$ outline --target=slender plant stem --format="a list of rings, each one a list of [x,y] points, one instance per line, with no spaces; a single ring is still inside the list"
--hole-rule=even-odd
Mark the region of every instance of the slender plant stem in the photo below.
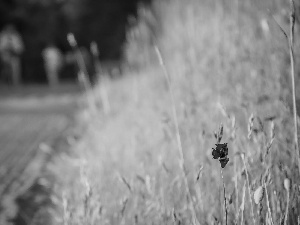
[[[295,128],[294,134],[295,142],[295,147],[297,154],[298,162],[298,166],[299,174],[300,176],[300,156],[298,140],[298,132],[297,113],[296,100],[295,81],[295,71],[294,60],[295,62],[294,55],[293,45],[294,43],[294,35],[295,15],[295,10],[294,1],[292,0],[290,0],[291,9],[290,16],[290,27],[289,46],[289,51],[291,67],[290,73],[291,71],[292,85],[293,107],[294,124]]]
[[[225,224],[227,225],[228,218],[227,205],[226,191],[225,186],[223,174],[223,170],[221,167],[220,171],[221,169],[221,175],[223,186],[224,201],[225,217]]]
[[[241,219],[241,223],[239,224],[243,225],[244,215],[245,200],[245,195],[246,189],[245,185],[246,187],[246,182],[244,182],[243,191],[242,202],[242,206],[241,210],[242,212]]]
[[[246,176],[247,183],[248,189],[249,199],[251,206],[251,212],[253,220],[254,224],[253,222],[254,225],[256,224],[255,219],[255,217],[253,209],[252,194],[251,196],[250,184],[249,180],[248,171],[246,166],[245,157],[246,156],[242,155],[242,160],[244,165]]]
[[[289,206],[289,201],[290,195],[289,197],[290,194],[288,189],[287,194],[287,203],[286,207],[285,216],[284,225],[287,225],[288,216]]]
[[[75,58],[77,62],[79,68],[79,72],[78,77],[83,85],[85,90],[85,92],[90,108],[95,115],[96,111],[96,99],[93,92],[92,91],[92,86],[89,78],[88,73],[84,60],[84,58],[75,38],[73,34],[71,33],[69,34],[68,35],[68,40],[71,47],[75,53]]]
[[[160,51],[157,45],[154,46],[160,64],[163,70],[164,75],[168,86],[172,109],[173,118],[175,125],[176,133],[176,137],[179,155],[179,161],[180,167],[183,173],[184,181],[188,199],[189,203],[190,206],[189,206],[193,216],[193,224],[196,225],[196,224],[200,225],[200,223],[196,215],[196,211],[191,195],[188,184],[187,175],[184,164],[184,157],[181,138],[179,127],[178,119],[175,104],[175,100],[172,85],[170,80],[170,76],[168,70],[167,70],[165,65]]]
[[[103,73],[103,72],[99,58],[99,53],[97,44],[94,41],[91,45],[91,50],[93,57],[96,73],[98,77],[99,80],[98,80],[100,88],[100,97],[102,102],[104,113],[108,115],[111,110],[110,103],[109,104],[107,85],[108,87],[108,79],[107,75]]]
[[[273,16],[273,18],[276,23],[277,24],[284,35],[285,36],[288,43],[289,50],[289,54],[291,66],[290,72],[292,81],[292,87],[293,107],[293,114],[295,131],[294,132],[295,149],[297,157],[299,174],[300,176],[300,152],[298,140],[298,133],[297,112],[296,101],[295,80],[295,71],[294,60],[295,62],[294,55],[293,45],[294,43],[294,36],[295,16],[295,8],[294,1],[290,0],[290,8],[291,6],[290,13],[290,28],[289,37],[288,35],[282,27],[275,19]]]
[[[238,221],[239,213],[238,214],[239,210],[239,200],[238,185],[238,179],[237,164],[237,157],[234,157],[234,178],[235,188],[235,192],[236,198],[235,196],[236,203],[235,201],[236,207],[236,221]],[[234,138],[233,143],[233,144],[236,143]],[[236,153],[236,150],[235,151]]]
[[[272,225],[274,225],[272,216],[270,206],[268,195],[268,193],[266,183],[264,183],[264,186],[266,198],[268,211],[271,222]]]

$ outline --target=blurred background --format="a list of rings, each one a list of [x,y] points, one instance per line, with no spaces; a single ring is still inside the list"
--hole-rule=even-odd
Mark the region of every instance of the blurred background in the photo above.
[[[119,0],[0,0],[0,145],[0,224],[123,224],[194,224],[243,224],[298,224],[300,207],[298,200],[300,175],[295,148],[295,126],[293,118],[293,100],[290,56],[285,33],[290,36],[290,1],[274,0]],[[295,23],[294,38],[296,99],[299,119],[300,81],[299,77],[300,43],[300,2],[295,0]],[[212,160],[212,150],[216,142],[214,135],[221,123],[224,127],[222,143],[228,143],[229,161],[220,180],[220,166],[217,160]],[[222,180],[226,186],[225,194],[229,202],[228,211],[228,223],[224,221]],[[264,196],[257,200],[253,199],[256,190],[267,190]]]
[[[74,80],[77,74],[69,63],[65,63],[70,57],[71,48],[67,40],[67,34],[73,32],[76,38],[79,46],[89,51],[91,42],[96,42],[100,51],[99,57],[101,61],[109,60],[114,61],[121,60],[123,57],[124,46],[126,39],[126,33],[130,27],[134,25],[137,15],[137,10],[138,4],[149,4],[150,0],[129,0],[123,1],[119,0],[107,1],[57,0],[58,1],[46,0],[41,1],[27,0],[0,0],[0,29],[4,35],[8,27],[13,28],[21,46],[21,50],[16,50],[16,54],[20,59],[20,80],[24,83],[47,83],[47,79],[42,51],[51,46],[56,47],[61,55],[61,63],[59,71],[60,80],[70,79]],[[1,70],[1,82],[9,82],[4,71],[5,64],[2,59]],[[93,71],[91,65],[89,70]]]

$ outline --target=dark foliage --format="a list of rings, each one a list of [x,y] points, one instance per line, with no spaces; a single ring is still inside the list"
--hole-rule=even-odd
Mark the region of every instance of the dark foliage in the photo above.
[[[96,41],[99,47],[101,60],[112,59],[116,60],[122,58],[122,47],[125,41],[127,22],[128,15],[136,15],[138,1],[149,3],[149,0],[101,0],[75,0],[55,1],[45,0],[41,1],[17,0],[0,0],[0,31],[6,24],[14,24],[21,34],[25,45],[25,51],[22,58],[23,70],[23,81],[33,81],[41,82],[46,80],[41,53],[42,49],[47,45],[51,43],[56,44],[63,52],[70,51],[66,38],[67,33],[72,32],[75,34],[80,46],[89,47],[91,41]]]
[[[216,148],[213,148],[212,154],[214,159],[219,159],[222,169],[223,168],[225,167],[229,160],[228,155],[228,150],[227,143],[223,143],[225,144],[216,144]]]

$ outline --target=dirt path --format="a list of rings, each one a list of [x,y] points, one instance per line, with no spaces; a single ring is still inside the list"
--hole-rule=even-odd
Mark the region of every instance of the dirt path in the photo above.
[[[50,148],[62,134],[72,123],[81,98],[79,86],[71,85],[63,85],[54,89],[45,87],[33,86],[14,89],[3,87],[0,90],[0,151],[0,214],[4,220],[8,217],[14,217],[17,210],[13,200],[27,191],[39,176],[41,171],[49,157],[54,154],[56,149]]]

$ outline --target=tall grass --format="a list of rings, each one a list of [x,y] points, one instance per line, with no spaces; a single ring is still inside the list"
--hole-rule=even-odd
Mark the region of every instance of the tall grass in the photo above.
[[[220,1],[174,0],[153,2],[153,9],[158,16],[161,32],[156,35],[156,53],[152,41],[144,42],[142,53],[137,54],[136,42],[127,44],[127,54],[139,58],[143,66],[138,69],[134,67],[125,77],[112,83],[109,91],[111,114],[101,114],[100,123],[91,123],[81,139],[72,147],[73,157],[57,158],[56,167],[51,169],[61,179],[57,191],[58,195],[63,192],[62,202],[63,214],[57,211],[57,217],[67,224],[190,224],[197,220],[199,224],[298,224],[300,209],[297,197],[299,193],[299,181],[298,162],[294,160],[295,129],[293,122],[293,114],[289,107],[288,98],[292,96],[291,87],[282,85],[282,79],[287,79],[284,73],[290,67],[284,62],[289,53],[286,49],[286,43],[272,16],[283,19],[281,25],[286,26],[284,16],[277,10],[281,7],[289,10],[288,6],[266,1]],[[229,155],[229,163],[222,171],[223,179],[220,179],[219,164],[212,159],[212,149],[215,143],[213,132],[222,122],[224,127],[223,142],[228,143]],[[161,62],[167,79],[162,74]],[[60,175],[63,170],[65,175],[63,179]],[[295,48],[299,45],[295,38]],[[226,200],[226,210],[222,209]],[[287,97],[287,103],[281,100]],[[157,58],[157,53],[163,60]],[[295,52],[295,59],[299,57]]]

